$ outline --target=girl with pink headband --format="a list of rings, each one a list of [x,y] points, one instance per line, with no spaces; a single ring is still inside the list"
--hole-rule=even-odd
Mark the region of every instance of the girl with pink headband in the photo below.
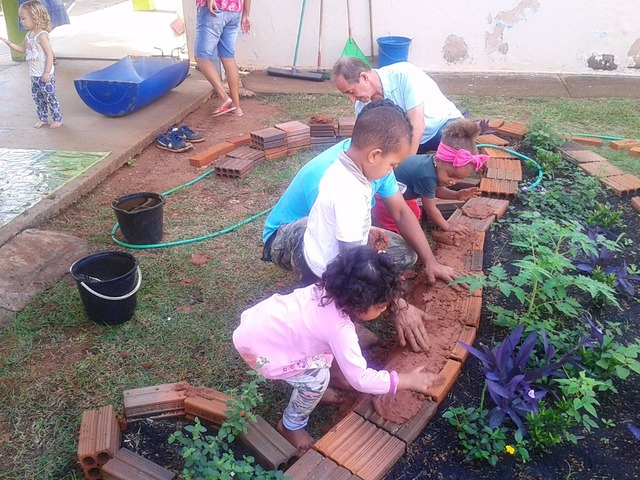
[[[478,154],[476,139],[480,132],[479,124],[466,119],[457,119],[447,124],[443,131],[442,139],[435,154],[415,155],[409,157],[399,164],[394,171],[397,181],[404,189],[403,196],[419,220],[423,209],[427,216],[440,230],[471,234],[470,230],[467,226],[447,221],[436,206],[435,198],[464,200],[481,195],[479,188],[475,187],[455,191],[449,188],[476,171],[480,171],[490,156]],[[377,202],[372,211],[376,225],[397,232],[397,227],[381,202]],[[422,210],[417,204],[418,197],[422,202]]]

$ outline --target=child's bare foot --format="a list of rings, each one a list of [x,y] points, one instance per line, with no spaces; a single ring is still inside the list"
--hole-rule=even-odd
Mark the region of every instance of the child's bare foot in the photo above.
[[[39,121],[33,126],[38,129],[47,124],[47,122]]]
[[[54,122],[52,123],[51,123],[49,128],[53,129],[58,128],[62,126],[62,122]]]
[[[276,430],[290,443],[299,451],[300,455],[302,455],[312,447],[316,440],[304,429],[301,429],[293,431],[286,429],[280,419],[276,425]]]
[[[324,393],[319,403],[322,405],[339,405],[344,403],[344,398],[342,394],[333,388],[329,387]]]

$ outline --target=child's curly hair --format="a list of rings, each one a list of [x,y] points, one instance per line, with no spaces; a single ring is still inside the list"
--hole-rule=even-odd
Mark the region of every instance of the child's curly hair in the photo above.
[[[379,252],[366,245],[349,249],[339,255],[329,264],[317,285],[325,291],[319,305],[325,306],[334,301],[337,308],[351,314],[366,312],[369,307],[383,303],[389,304],[398,298],[403,292],[400,273],[387,253]]]
[[[467,119],[461,118],[448,123],[442,131],[442,138],[441,142],[448,146],[457,149],[464,149],[468,151],[472,154],[477,154],[478,150],[476,145],[475,138],[480,134],[480,127],[477,123]]]
[[[34,23],[36,27],[43,30],[47,32],[51,32],[52,26],[49,14],[46,8],[40,1],[36,0],[29,0],[22,5],[19,9],[24,9],[32,16]]]

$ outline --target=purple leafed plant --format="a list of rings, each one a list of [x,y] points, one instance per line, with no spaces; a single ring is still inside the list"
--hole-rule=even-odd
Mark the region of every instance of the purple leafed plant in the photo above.
[[[588,322],[592,328],[591,334],[581,341],[579,345],[559,359],[554,361],[556,350],[549,342],[545,331],[541,328],[541,337],[544,354],[544,362],[535,368],[527,367],[530,359],[539,362],[534,352],[538,339],[537,332],[532,332],[521,342],[525,326],[521,325],[508,335],[506,339],[492,350],[485,346],[479,350],[462,342],[458,343],[481,361],[486,380],[486,387],[492,400],[496,405],[489,413],[489,428],[496,428],[500,426],[507,415],[512,419],[522,433],[527,434],[522,419],[529,413],[538,414],[539,401],[547,395],[548,389],[537,382],[545,377],[564,376],[562,365],[569,363],[582,368],[577,362],[576,352],[580,348],[601,344],[602,332],[588,317]]]

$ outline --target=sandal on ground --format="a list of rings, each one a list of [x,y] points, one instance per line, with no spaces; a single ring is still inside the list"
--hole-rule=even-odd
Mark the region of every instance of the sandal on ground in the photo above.
[[[230,113],[235,111],[236,107],[231,106],[233,107],[222,106],[215,109],[211,117],[215,117]]]
[[[191,129],[186,125],[177,126],[172,124],[168,129],[167,133],[172,133],[187,142],[196,143],[203,142],[205,138],[203,134],[196,132]]]
[[[156,146],[161,149],[173,152],[183,152],[192,148],[194,148],[192,144],[184,141],[184,140],[173,133],[165,134],[161,133],[157,135]]]

